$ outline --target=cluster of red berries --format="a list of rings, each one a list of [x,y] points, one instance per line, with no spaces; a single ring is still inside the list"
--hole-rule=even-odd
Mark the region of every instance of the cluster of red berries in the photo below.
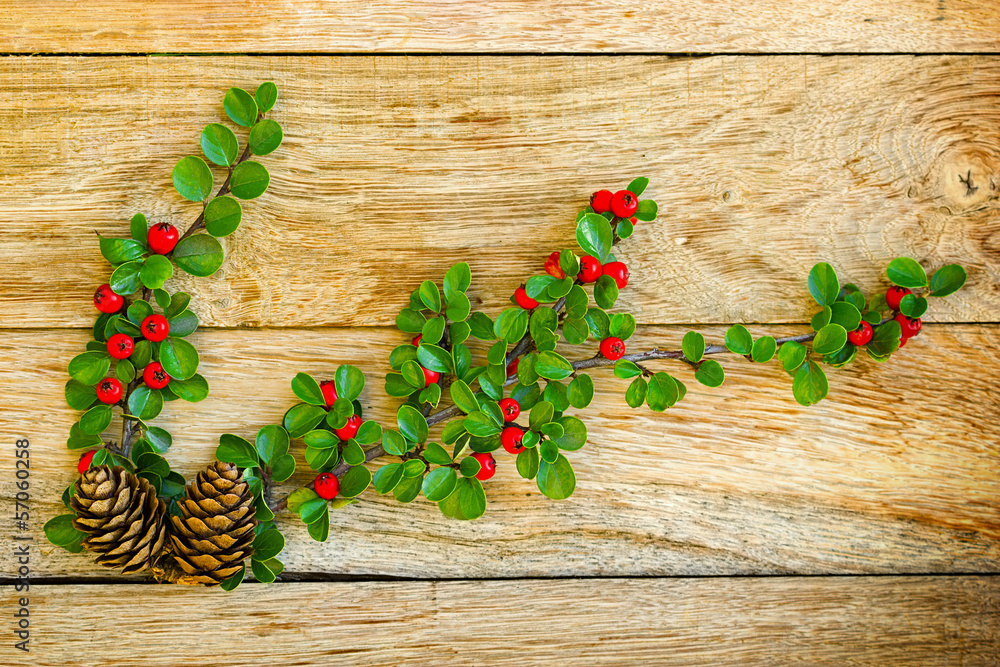
[[[160,342],[169,335],[169,323],[162,314],[152,314],[143,319],[139,328],[143,337],[152,342]],[[107,314],[120,312],[124,305],[124,298],[113,291],[107,283],[97,289],[94,296],[95,307],[101,312]],[[118,403],[122,398],[124,391],[122,383],[115,377],[104,377],[96,386],[97,397],[101,402],[109,405]],[[116,360],[124,360],[131,356],[135,348],[135,339],[127,334],[117,333],[109,338],[106,345],[109,355]],[[163,389],[170,381],[170,377],[159,362],[151,361],[144,369],[142,375],[144,383],[152,389]]]
[[[912,318],[905,315],[900,311],[900,305],[904,296],[912,293],[911,289],[895,286],[886,291],[886,303],[896,314],[894,319],[899,323],[901,328],[900,349],[906,344],[907,340],[918,334],[922,328],[922,320],[919,318]]]
[[[637,210],[639,201],[635,194],[627,190],[622,190],[612,193],[608,190],[599,190],[591,196],[591,206],[595,213],[602,214],[610,211],[616,218],[623,219],[628,218],[634,225],[637,219],[633,217]]]

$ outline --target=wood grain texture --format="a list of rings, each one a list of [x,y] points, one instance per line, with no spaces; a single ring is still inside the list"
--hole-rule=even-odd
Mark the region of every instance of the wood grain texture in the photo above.
[[[1,50],[5,52],[120,52],[133,53],[166,52],[305,52],[328,53],[359,52],[656,52],[934,52],[997,51],[1000,46],[1000,4],[993,0],[889,0],[875,4],[858,0],[813,0],[740,2],[704,0],[654,0],[643,3],[570,0],[556,4],[516,0],[484,0],[480,2],[389,0],[375,4],[358,0],[275,0],[263,3],[246,0],[198,0],[179,3],[158,0],[123,4],[118,0],[86,0],[75,4],[3,1]]]
[[[995,665],[1000,654],[1000,580],[994,577],[848,577],[844,578],[744,578],[693,580],[500,581],[353,583],[305,583],[267,586],[246,584],[234,593],[166,586],[33,586],[31,593],[33,639],[30,663],[39,667],[68,665],[169,666],[188,663],[211,646],[224,653],[226,665],[416,665],[439,664],[539,665],[644,664],[669,665],[959,665],[971,667]],[[0,658],[11,664],[23,660],[7,641],[0,645]],[[141,642],[130,646],[121,637],[141,637]],[[109,632],[109,610],[117,610]],[[132,613],[120,613],[126,603]]]
[[[887,365],[864,361],[831,374],[831,398],[807,410],[792,400],[789,378],[774,364],[763,366],[736,359],[725,361],[728,378],[725,387],[713,391],[697,385],[684,365],[665,366],[688,384],[689,394],[680,405],[663,414],[629,409],[622,399],[627,383],[595,372],[599,397],[581,416],[589,423],[589,445],[570,456],[578,475],[577,491],[568,501],[550,501],[516,474],[512,458],[501,453],[498,474],[487,485],[487,516],[470,524],[448,519],[424,500],[406,506],[368,490],[360,503],[333,514],[330,541],[315,544],[296,518],[281,521],[289,542],[283,557],[290,577],[330,574],[407,576],[425,578],[831,573],[997,572],[1000,568],[1000,486],[996,463],[1000,448],[1000,397],[993,382],[1000,370],[996,325],[930,325]],[[316,330],[204,331],[194,334],[213,393],[200,404],[169,403],[157,423],[175,434],[170,463],[189,479],[212,459],[221,432],[252,436],[266,423],[277,422],[294,401],[288,382],[300,370],[328,378],[339,363],[356,362],[369,376],[362,399],[366,416],[393,424],[396,403],[382,398],[383,359],[404,336],[382,329],[320,329]],[[84,341],[81,331],[7,331],[0,341],[0,384],[18,389],[0,394],[0,431],[8,442],[23,436],[31,440],[34,533],[44,556],[34,567],[35,576],[105,580],[116,575],[44,542],[41,523],[64,510],[58,500],[78,457],[63,446],[75,414],[62,401],[65,365]],[[642,329],[633,347],[676,346],[685,330],[677,326]],[[4,457],[0,474],[0,499],[9,503],[15,492],[12,457]],[[293,448],[302,468],[283,489],[310,482],[300,443]],[[788,327],[751,327],[754,333],[789,334]],[[13,553],[10,532],[0,533],[0,552]],[[722,328],[706,329],[709,340],[721,340]],[[3,576],[14,572],[4,560]]]
[[[884,267],[893,256],[909,255],[931,267],[959,261],[971,271],[969,287],[932,308],[928,320],[1000,322],[1000,57],[900,57],[626,58],[232,57],[191,58],[8,58],[0,61],[0,92],[10,103],[0,106],[0,264],[0,327],[90,326],[90,294],[109,275],[92,232],[123,236],[134,212],[186,226],[199,211],[171,190],[171,167],[186,152],[197,152],[201,127],[224,117],[220,102],[226,87],[276,80],[281,96],[275,116],[285,125],[285,144],[264,162],[274,175],[269,193],[247,205],[244,225],[225,244],[231,256],[213,279],[177,279],[171,287],[193,290],[204,322],[216,326],[361,326],[390,324],[410,288],[424,279],[439,279],[450,264],[468,258],[474,272],[473,300],[494,313],[550,251],[573,244],[573,214],[598,186],[622,187],[630,175],[648,175],[662,215],[620,250],[634,277],[620,304],[644,323],[806,322],[814,307],[805,289],[806,274],[815,261],[828,260],[847,278],[870,290],[885,287]]]

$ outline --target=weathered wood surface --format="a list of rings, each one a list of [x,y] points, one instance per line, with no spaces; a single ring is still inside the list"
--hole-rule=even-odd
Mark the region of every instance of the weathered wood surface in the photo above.
[[[929,321],[1000,321],[1000,57],[537,58],[533,57],[218,57],[191,58],[8,58],[0,61],[0,192],[0,327],[89,326],[91,293],[108,272],[92,232],[123,236],[135,211],[186,226],[199,211],[171,190],[173,164],[187,152],[197,152],[200,129],[224,117],[221,101],[224,88],[274,79],[281,94],[276,116],[285,126],[285,145],[263,160],[274,176],[268,194],[246,206],[244,226],[225,243],[232,256],[213,279],[177,279],[171,287],[190,288],[199,298],[202,321],[215,326],[390,325],[408,288],[427,278],[439,280],[451,263],[468,258],[476,279],[471,295],[493,313],[550,251],[573,244],[573,214],[597,186],[623,186],[630,175],[649,175],[662,215],[621,248],[634,277],[620,304],[646,323],[804,322],[813,311],[804,280],[812,263],[825,259],[867,290],[885,286],[884,266],[895,255],[911,255],[931,267],[959,261],[970,269],[970,285],[959,295],[932,307]]]
[[[847,577],[843,578],[772,578],[422,582],[306,583],[275,586],[246,585],[234,593],[164,586],[38,586],[31,588],[32,626],[36,631],[30,656],[19,655],[8,640],[0,645],[0,660],[19,665],[27,658],[39,667],[68,665],[171,666],[190,663],[207,650],[225,657],[219,661],[234,665],[425,665],[430,664],[531,665],[599,664],[714,665],[995,665],[1000,654],[1000,582],[996,577]],[[123,637],[142,638],[135,644],[121,641]]]
[[[997,51],[1000,47],[1000,4],[994,0],[889,0],[875,4],[861,0],[813,0],[744,2],[705,0],[655,0],[643,3],[623,3],[607,0],[540,3],[527,0],[485,0],[477,2],[390,0],[379,2],[320,0],[273,0],[269,2],[202,0],[179,3],[161,1],[129,3],[125,10],[119,0],[88,0],[71,4],[4,1],[2,5],[0,52],[42,52],[167,53],[190,52],[320,52],[619,52],[922,52]]]
[[[726,359],[727,383],[715,391],[697,385],[684,365],[665,366],[688,384],[689,394],[679,405],[663,414],[628,409],[622,396],[627,385],[606,371],[595,375],[599,398],[581,415],[589,425],[589,445],[570,456],[579,478],[575,495],[566,501],[549,501],[514,471],[513,458],[500,453],[498,475],[486,485],[489,505],[485,518],[469,523],[450,520],[424,500],[406,506],[368,490],[360,503],[333,514],[330,541],[313,543],[298,519],[283,519],[289,542],[283,557],[291,577],[333,574],[466,578],[471,577],[980,572],[1000,571],[1000,481],[995,463],[1000,452],[998,325],[931,325],[886,365],[865,360],[831,375],[831,398],[805,409],[792,399],[789,378],[775,365],[753,365],[741,359]],[[339,363],[355,362],[369,375],[362,401],[368,417],[394,424],[395,403],[383,398],[381,377],[389,351],[405,337],[385,329],[203,331],[194,334],[213,393],[202,404],[169,403],[157,423],[174,433],[171,464],[189,479],[212,459],[221,432],[252,437],[263,424],[277,422],[295,400],[288,383],[299,370],[328,378]],[[76,455],[63,446],[70,424],[79,416],[61,402],[66,363],[85,343],[82,331],[7,331],[0,341],[0,381],[15,390],[0,393],[0,432],[31,439],[33,526],[44,558],[34,566],[35,576],[106,580],[117,575],[43,542],[41,522],[63,510],[58,495],[71,480]],[[642,329],[633,349],[677,345],[685,329],[677,326]],[[1,501],[10,504],[15,490],[11,459],[6,457],[0,483]],[[302,468],[284,489],[309,482],[300,442],[293,447]],[[10,531],[0,533],[0,551],[12,554]],[[754,333],[789,333],[788,327],[752,327]],[[721,340],[722,328],[706,329],[709,340]],[[9,560],[1,559],[5,576],[14,572]]]

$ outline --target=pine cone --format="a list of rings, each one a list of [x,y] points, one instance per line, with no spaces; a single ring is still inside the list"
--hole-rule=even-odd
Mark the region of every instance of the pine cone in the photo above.
[[[216,585],[238,572],[244,560],[251,555],[256,523],[253,493],[234,464],[215,461],[186,488],[186,498],[177,502],[183,517],[171,516],[172,527],[171,538],[176,564],[189,576],[179,579],[177,583]]]
[[[110,567],[121,567],[124,575],[144,570],[163,548],[166,535],[166,505],[158,496],[155,488],[145,479],[137,476],[118,466],[112,467],[102,465],[90,469],[76,482],[76,493],[71,500],[71,505],[78,517],[72,522],[77,529],[88,534],[82,543],[85,548],[99,553],[95,562]]]

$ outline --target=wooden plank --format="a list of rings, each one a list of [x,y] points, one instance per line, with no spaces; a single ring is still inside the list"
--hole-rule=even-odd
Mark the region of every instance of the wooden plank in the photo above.
[[[1000,651],[1000,580],[994,577],[849,577],[845,578],[773,578],[421,582],[315,583],[245,586],[233,593],[166,586],[32,586],[30,602],[32,627],[31,662],[39,667],[66,665],[170,666],[187,663],[207,651],[219,652],[233,665],[424,665],[428,664],[557,665],[573,664],[742,665],[995,665]],[[9,665],[24,659],[7,640],[0,654]],[[126,600],[131,613],[121,613]]]
[[[623,186],[631,175],[649,175],[662,215],[621,249],[634,278],[621,303],[645,323],[806,321],[813,311],[804,281],[811,264],[824,259],[867,290],[885,287],[884,267],[894,255],[911,255],[931,267],[958,261],[970,268],[970,287],[931,310],[929,320],[1000,322],[1000,269],[995,241],[999,232],[1000,57],[488,58],[365,57],[9,58],[0,61],[0,92],[10,103],[0,106],[0,186],[5,204],[0,209],[0,327],[89,326],[91,293],[109,273],[92,234],[123,235],[135,211],[186,226],[199,210],[171,190],[170,169],[185,152],[197,152],[200,128],[223,117],[220,101],[225,88],[274,78],[282,95],[276,114],[287,134],[281,150],[264,160],[274,175],[269,193],[247,205],[244,226],[225,244],[232,257],[213,279],[175,280],[171,287],[193,289],[204,322],[218,326],[365,326],[391,323],[410,288],[466,258],[474,270],[473,300],[494,313],[550,251],[573,244],[573,215],[592,188]]]
[[[626,5],[608,0],[540,5],[526,0],[486,0],[479,2],[388,0],[381,3],[285,0],[267,2],[207,0],[181,3],[130,3],[125,11],[118,0],[90,0],[72,5],[5,2],[1,51],[27,53],[50,52],[207,52],[492,52],[773,52],[928,52],[997,51],[1000,46],[1000,5],[995,0],[923,2],[916,0],[890,0],[873,5],[862,0],[799,2],[733,2],[660,0]]]
[[[332,515],[331,539],[322,545],[311,541],[298,519],[281,521],[289,540],[283,557],[289,572],[460,578],[535,576],[992,572],[1000,565],[1000,482],[995,461],[1000,450],[1000,397],[993,382],[1000,370],[996,325],[930,325],[886,365],[864,360],[831,375],[831,398],[806,410],[792,400],[789,378],[774,364],[760,366],[739,359],[726,361],[727,383],[715,391],[699,386],[681,363],[670,369],[690,387],[685,401],[664,414],[629,410],[622,399],[627,383],[595,372],[599,396],[582,415],[589,427],[588,447],[570,455],[579,480],[573,498],[558,502],[541,497],[533,483],[518,478],[512,458],[500,452],[498,475],[486,485],[489,505],[485,518],[467,523],[444,518],[436,507],[422,500],[406,506],[368,490],[360,503]],[[157,423],[175,434],[170,463],[189,479],[213,458],[219,434],[230,431],[251,438],[263,424],[278,421],[294,400],[288,381],[301,370],[326,378],[339,363],[356,362],[369,376],[362,402],[368,417],[393,424],[396,402],[383,398],[381,379],[389,350],[405,337],[384,329],[256,330],[194,333],[213,394],[199,404],[169,403]],[[100,580],[116,577],[85,558],[46,545],[40,529],[45,519],[64,511],[58,496],[72,479],[76,456],[63,445],[76,414],[61,403],[66,363],[85,343],[80,331],[7,331],[0,341],[0,386],[17,389],[0,393],[0,433],[31,439],[33,528],[45,557],[32,566],[36,575]],[[685,330],[677,326],[641,330],[634,349],[677,345]],[[302,467],[284,490],[311,481],[299,442],[293,449]],[[0,496],[8,502],[15,494],[13,473],[0,477]],[[12,553],[10,530],[0,534],[0,552]],[[788,328],[752,327],[754,333],[788,334]],[[705,330],[710,340],[722,339],[722,328]]]

